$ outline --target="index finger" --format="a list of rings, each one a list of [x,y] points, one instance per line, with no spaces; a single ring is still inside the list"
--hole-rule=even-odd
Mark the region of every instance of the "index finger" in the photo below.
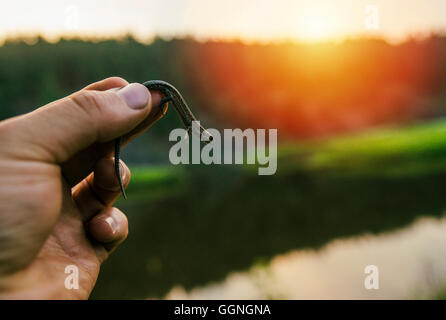
[[[110,141],[103,143],[96,143],[81,151],[61,165],[63,173],[67,183],[71,187],[75,186],[92,172],[95,165],[99,160],[113,153],[115,141]],[[153,106],[149,114],[146,119],[130,132],[124,136],[123,145],[125,145],[134,139],[151,126],[163,116],[162,111],[159,107],[162,98],[161,94],[157,92],[151,93]],[[127,81],[121,78],[113,77],[92,84],[81,90],[98,90],[103,91],[127,85]]]

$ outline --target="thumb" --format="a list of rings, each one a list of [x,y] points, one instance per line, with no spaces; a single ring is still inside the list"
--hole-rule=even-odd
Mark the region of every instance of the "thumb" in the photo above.
[[[141,84],[133,83],[117,90],[113,89],[106,91],[83,90],[75,93],[70,96],[49,104],[30,113],[7,121],[0,126],[0,134],[4,142],[3,147],[9,146],[9,150],[14,150],[14,154],[20,153],[21,158],[59,163],[64,162],[75,154],[96,142],[103,142],[110,141],[132,130],[147,117],[151,108],[151,97],[147,88]]]

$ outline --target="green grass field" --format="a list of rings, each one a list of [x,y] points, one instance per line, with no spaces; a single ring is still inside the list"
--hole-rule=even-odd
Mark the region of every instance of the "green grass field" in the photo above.
[[[231,166],[188,166],[178,167],[132,168],[133,178],[128,190],[129,200],[117,203],[128,215],[130,224],[130,237],[105,264],[92,298],[135,298],[162,297],[173,285],[180,284],[187,288],[222,279],[231,271],[247,269],[254,264],[263,262],[278,254],[301,248],[317,248],[336,238],[368,233],[379,233],[408,225],[421,215],[441,216],[446,203],[446,120],[404,128],[380,129],[348,137],[340,137],[315,143],[285,144],[280,147],[277,174],[273,176],[258,176],[256,171],[249,167]]]

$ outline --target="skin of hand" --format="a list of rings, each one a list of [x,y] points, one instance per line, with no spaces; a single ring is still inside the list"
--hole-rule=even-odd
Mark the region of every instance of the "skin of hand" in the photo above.
[[[162,98],[159,92],[149,92],[142,84],[129,84],[123,79],[114,77],[95,83],[63,99],[53,102],[30,113],[0,122],[0,299],[84,299],[88,298],[96,282],[101,264],[118,245],[128,236],[128,224],[126,216],[112,205],[121,194],[114,170],[113,157],[114,139],[123,135],[125,144],[149,127],[163,116],[158,106]],[[79,272],[79,288],[70,290],[65,287],[66,266],[75,265]],[[130,180],[130,172],[127,166],[121,161],[122,181],[126,187]]]

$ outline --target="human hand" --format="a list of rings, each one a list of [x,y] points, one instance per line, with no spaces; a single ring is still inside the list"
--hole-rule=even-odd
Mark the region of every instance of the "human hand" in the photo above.
[[[114,171],[112,152],[115,138],[123,135],[125,144],[163,116],[159,106],[162,96],[154,91],[151,95],[145,87],[139,84],[129,84],[121,78],[109,78],[93,84],[78,92],[40,108],[28,114],[0,122],[0,298],[21,299],[86,299],[94,287],[101,264],[108,256],[127,236],[128,228],[126,216],[112,205],[121,193]],[[79,271],[79,290],[69,290],[65,288],[65,268],[69,265],[76,265]],[[130,179],[130,170],[121,162],[122,181],[126,187]]]

